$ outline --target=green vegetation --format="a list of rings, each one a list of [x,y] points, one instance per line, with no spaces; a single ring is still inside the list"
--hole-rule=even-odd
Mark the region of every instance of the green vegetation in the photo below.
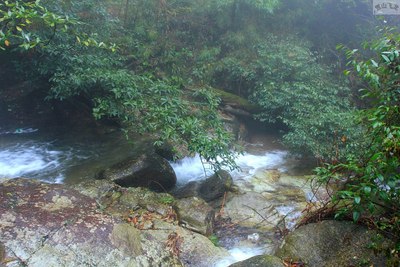
[[[210,241],[215,245],[213,246],[217,246],[218,248],[219,244],[219,238],[214,234],[213,234],[208,237]]]
[[[349,60],[349,65],[353,67],[355,71],[345,71],[349,75],[354,73],[364,82],[365,86],[361,92],[367,106],[361,110],[358,116],[360,123],[365,127],[364,138],[368,145],[357,158],[348,156],[347,160],[340,164],[327,166],[318,170],[323,183],[345,179],[345,186],[335,194],[334,203],[341,207],[338,211],[337,216],[352,214],[353,221],[362,221],[379,230],[386,236],[391,237],[396,244],[386,251],[390,261],[387,266],[397,266],[400,262],[400,162],[400,111],[399,107],[400,101],[399,81],[400,69],[400,34],[392,29],[383,31],[383,36],[376,41],[363,44],[365,49],[375,54],[367,60],[359,50],[344,49]],[[374,245],[374,249],[379,250],[379,241]]]
[[[297,25],[300,19],[311,25],[317,24],[323,20],[327,10],[333,7],[345,15],[358,10],[365,1],[336,4],[330,0],[319,1],[310,6],[308,1],[299,0],[294,3],[275,0],[254,1],[248,0],[207,1],[203,2],[180,0],[169,2],[154,0],[149,1],[133,0],[76,1],[38,1],[6,1],[0,5],[2,33],[0,43],[5,51],[1,52],[0,58],[16,63],[11,67],[7,64],[7,76],[17,76],[21,80],[29,79],[47,83],[49,87],[48,99],[68,101],[81,101],[91,108],[96,118],[112,118],[119,121],[128,131],[154,134],[158,146],[167,141],[186,148],[191,153],[199,153],[204,159],[214,162],[214,168],[235,166],[230,150],[232,137],[225,131],[218,112],[220,97],[225,101],[232,100],[247,111],[259,113],[255,118],[268,123],[278,123],[285,133],[284,141],[295,153],[312,155],[321,160],[333,162],[359,147],[357,132],[353,118],[354,108],[351,104],[352,92],[336,74],[337,63],[331,60],[327,49],[335,44],[336,39],[327,37],[323,45],[317,43],[311,27],[308,31]],[[303,32],[310,41],[298,37],[298,32]],[[360,35],[352,33],[354,37],[348,39],[357,41]],[[16,48],[30,49],[28,53]]]
[[[383,36],[375,28],[384,22],[373,17],[369,1],[361,0],[346,1],[330,0],[207,0],[203,1],[181,0],[93,0],[71,1],[60,0],[24,1],[10,0],[0,2],[0,84],[21,83],[28,80],[41,85],[39,90],[46,90],[47,99],[54,101],[55,105],[61,101],[78,101],[91,109],[96,119],[108,118],[116,121],[129,133],[151,134],[157,146],[167,143],[186,148],[191,154],[199,153],[203,159],[213,162],[215,168],[236,168],[232,152],[232,137],[225,129],[220,116],[220,105],[233,103],[243,110],[254,113],[256,119],[282,131],[284,135],[283,140],[293,153],[314,157],[323,162],[333,164],[317,170],[324,184],[338,179],[345,184],[333,201],[343,207],[338,214],[350,214],[354,220],[369,220],[371,224],[396,240],[396,247],[389,251],[394,262],[398,261],[400,228],[399,193],[399,144],[400,130],[398,76],[400,72],[399,61],[399,34],[394,30],[386,32]],[[344,49],[354,71],[347,70],[348,80],[340,73],[345,67],[346,57],[334,47],[341,42],[344,47],[357,47],[361,40],[380,39],[364,46],[364,51]],[[389,24],[397,18],[387,18]]]
[[[38,1],[5,1],[0,4],[0,22],[2,27],[0,33],[0,49],[4,50],[7,48],[19,47],[27,50],[32,48],[39,44],[48,43],[53,36],[53,34],[57,27],[63,31],[67,31],[70,26],[76,24],[76,21],[72,20],[67,16],[62,16],[55,13],[51,12]],[[38,25],[40,25],[40,29],[36,29]]]
[[[175,200],[173,196],[168,195],[166,196],[161,197],[159,201],[160,201],[160,203],[169,205],[173,203]]]

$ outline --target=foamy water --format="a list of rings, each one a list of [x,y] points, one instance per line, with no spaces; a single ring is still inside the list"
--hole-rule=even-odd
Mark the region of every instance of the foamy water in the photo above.
[[[182,185],[192,181],[200,180],[204,179],[208,176],[213,174],[210,164],[203,163],[198,155],[194,157],[186,157],[178,161],[170,164],[174,170],[177,177],[177,181],[178,185]]]
[[[34,178],[54,183],[62,183],[65,178],[65,172],[70,165],[73,159],[79,159],[80,155],[80,151],[69,146],[61,145],[55,141],[45,141],[41,140],[40,135],[35,134],[40,130],[33,128],[16,128],[18,129],[4,130],[0,131],[0,178],[15,178],[19,177]]]
[[[252,247],[254,248],[246,247],[242,247],[240,248],[234,248],[229,250],[230,256],[222,260],[218,261],[215,265],[215,267],[226,267],[234,263],[248,259],[254,256],[261,255],[265,252],[264,248],[258,247]]]
[[[242,155],[238,155],[235,161],[240,168],[240,171],[234,171],[231,173],[233,177],[248,178],[252,176],[258,169],[267,169],[271,168],[278,169],[282,171],[286,171],[285,164],[285,159],[287,152],[285,151],[277,150],[275,151],[268,151],[261,155],[257,155],[246,153]],[[213,173],[210,165],[202,162],[199,156],[194,157],[188,157],[171,164],[177,176],[177,180],[180,185],[193,181],[204,179]]]
[[[12,178],[21,177],[41,178],[46,181],[58,183],[62,182],[64,178],[64,173],[63,166],[71,156],[71,151],[62,151],[55,149],[51,143],[45,143],[29,141],[6,146],[0,149],[0,177]]]

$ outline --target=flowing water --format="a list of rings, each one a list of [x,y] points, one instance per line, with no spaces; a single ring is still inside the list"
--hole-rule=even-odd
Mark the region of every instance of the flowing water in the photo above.
[[[124,137],[117,133],[101,136],[87,132],[70,132],[66,129],[59,128],[51,129],[18,128],[0,131],[0,178],[8,178],[25,177],[34,178],[53,183],[76,183],[86,179],[90,179],[94,177],[97,172],[137,152],[133,148]]]
[[[261,172],[271,170],[276,170],[287,175],[300,175],[309,174],[313,166],[312,162],[289,157],[288,152],[279,142],[279,136],[262,133],[253,133],[248,142],[244,144],[245,152],[241,154],[237,155],[236,162],[240,169],[231,172],[235,184],[246,191],[245,187],[254,188],[251,180]],[[225,267],[231,264],[254,256],[272,252],[275,245],[269,241],[276,239],[273,232],[267,233],[250,228],[238,228],[233,235],[229,233],[230,229],[222,233],[222,239],[223,246],[227,248],[231,256],[215,263],[215,267]],[[209,176],[212,172],[210,166],[202,162],[199,156],[191,158],[185,158],[177,162],[171,164],[177,174],[178,186],[181,186],[189,182],[201,180]],[[301,215],[300,208],[289,201],[284,201],[274,207],[276,213],[281,217],[286,219],[286,227],[291,230],[294,226],[296,221]],[[304,182],[290,181],[283,184],[282,189],[286,186],[304,190],[302,199],[305,202],[311,193],[303,185]],[[264,243],[259,241],[259,239],[264,239]],[[275,194],[280,194],[278,189]]]
[[[97,172],[130,155],[141,152],[133,150],[124,137],[117,133],[100,136],[82,132],[68,133],[65,129],[47,130],[31,128],[18,128],[16,129],[0,129],[0,179],[5,178],[25,177],[34,178],[54,183],[74,183],[93,178]],[[245,145],[245,152],[237,157],[236,161],[241,171],[235,171],[231,173],[235,184],[246,183],[261,170],[276,169],[283,173],[302,174],[310,170],[310,166],[302,161],[287,158],[288,153],[279,143],[279,137],[275,135],[254,134]],[[211,174],[210,166],[204,165],[198,156],[193,158],[186,158],[171,164],[177,175],[178,187],[191,181],[204,179]],[[233,242],[233,246],[225,245],[229,250],[231,256],[215,264],[218,267],[223,267],[235,262],[267,252],[265,246],[250,245],[246,244],[242,245]],[[277,212],[284,216],[295,213],[294,217],[300,215],[294,212],[295,206],[282,204],[276,208]],[[250,231],[248,234],[249,238],[259,233]],[[235,239],[230,237],[225,240],[226,244]]]

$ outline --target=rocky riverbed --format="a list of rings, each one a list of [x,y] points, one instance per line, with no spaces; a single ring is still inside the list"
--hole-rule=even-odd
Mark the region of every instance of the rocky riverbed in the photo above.
[[[322,223],[295,230],[296,223],[310,204],[315,203],[329,195],[323,190],[312,190],[312,177],[299,171],[304,162],[288,158],[285,150],[275,143],[255,138],[246,144],[246,152],[236,158],[241,170],[229,173],[225,171],[215,174],[208,172],[198,158],[186,158],[171,164],[150,149],[142,148],[132,154],[127,145],[119,138],[113,138],[107,142],[82,136],[79,140],[74,139],[72,149],[63,142],[41,142],[28,141],[31,135],[37,135],[38,131],[9,132],[3,134],[7,149],[3,150],[0,159],[8,171],[16,170],[10,163],[10,156],[20,152],[25,157],[23,162],[35,179],[14,178],[23,175],[24,169],[13,175],[2,174],[0,180],[0,262],[6,266],[206,266],[225,267],[235,263],[239,266],[280,266],[291,261],[312,266],[345,266],[362,262],[380,264],[385,261],[381,258],[368,257],[369,251],[364,249],[373,235],[363,228],[352,228],[352,223]],[[237,262],[256,255],[260,255],[242,263]],[[40,176],[41,171],[47,174],[46,179]],[[54,178],[57,173],[62,174],[58,180]],[[322,243],[328,244],[328,248],[322,249]],[[57,182],[62,184],[48,183],[42,180]],[[354,244],[361,249],[354,251]],[[25,162],[36,163],[27,166]]]

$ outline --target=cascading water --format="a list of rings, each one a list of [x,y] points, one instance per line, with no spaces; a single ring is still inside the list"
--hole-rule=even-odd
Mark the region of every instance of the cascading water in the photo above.
[[[269,194],[274,199],[282,198],[282,195],[289,194],[285,200],[279,200],[273,201],[273,205],[271,211],[278,218],[284,218],[284,222],[286,229],[292,229],[296,221],[301,215],[301,205],[297,205],[296,200],[292,201],[292,196],[290,192],[280,193],[284,190],[291,191],[298,191],[298,197],[302,198],[306,203],[309,192],[304,186],[304,181],[298,181],[290,175],[299,175],[295,172],[300,169],[303,175],[307,168],[305,162],[288,158],[288,152],[276,143],[271,143],[274,137],[268,136],[262,136],[261,141],[256,139],[256,143],[249,143],[245,144],[245,152],[237,156],[235,162],[241,168],[230,173],[234,182],[239,187],[242,192],[260,189],[260,185],[252,183],[260,181],[263,182],[264,176],[258,177],[265,172],[274,171],[285,175],[284,177],[272,185],[268,184],[268,190],[261,189],[258,193],[261,198],[265,194]],[[230,256],[220,261],[215,263],[215,267],[225,267],[236,262],[241,261],[254,256],[266,253],[272,253],[275,246],[271,241],[274,237],[275,233],[273,231],[268,233],[255,229],[249,228],[241,229],[240,238],[236,234],[229,233],[225,233],[224,242],[224,246],[229,250]],[[209,165],[202,163],[200,157],[198,156],[191,158],[185,158],[171,164],[176,173],[178,181],[178,185],[182,186],[189,182],[202,180],[209,176],[213,173]]]
[[[107,136],[104,141],[97,138],[86,137],[82,134],[73,138],[64,139],[57,134],[53,135],[44,134],[40,129],[29,128],[0,131],[0,178],[29,177],[56,183],[68,182],[73,183],[78,182],[85,178],[92,178],[97,170],[129,155],[132,151],[132,147],[127,145],[126,140],[114,136]],[[258,173],[272,169],[285,173],[293,167],[293,163],[287,160],[287,151],[275,146],[271,148],[264,144],[247,144],[245,153],[237,156],[236,162],[240,169],[231,172],[234,182],[238,185],[249,183]],[[177,176],[178,186],[182,186],[189,182],[205,179],[213,173],[209,165],[202,163],[200,156],[185,158],[171,164]],[[248,242],[244,244],[226,246],[231,256],[215,263],[216,267],[225,267],[235,262],[243,260],[253,256],[262,254],[266,252],[265,245],[261,246],[256,243]],[[283,203],[275,207],[276,213],[293,221],[299,216],[299,211],[290,203]],[[255,237],[259,238],[257,230],[251,230],[244,235],[249,239]],[[288,228],[292,226],[288,220]],[[286,185],[280,185],[282,189]]]
[[[287,156],[287,152],[282,150],[274,150],[272,151],[267,151],[260,155],[256,155],[248,153],[238,155],[235,161],[240,170],[235,170],[230,174],[235,178],[248,178],[255,174],[256,171],[260,169],[277,169],[281,171],[285,171],[287,170],[285,157]],[[213,173],[209,164],[203,163],[198,155],[194,157],[186,157],[176,162],[170,163],[177,175],[178,185],[182,185],[189,182],[204,179]]]
[[[231,172],[235,184],[239,184],[241,180],[247,181],[258,172],[263,170],[274,169],[283,172],[287,171],[288,169],[286,158],[288,153],[287,151],[274,149],[269,151],[258,151],[256,154],[247,152],[237,156],[236,163],[241,169]],[[183,159],[171,164],[176,173],[178,181],[178,185],[183,185],[189,182],[201,180],[212,174],[212,172],[209,165],[205,165],[198,156],[190,158],[183,158]],[[253,256],[260,255],[266,252],[265,247],[256,245],[250,246],[243,245],[245,246],[236,246],[229,248],[228,252],[232,255],[214,264],[217,267],[226,267],[233,263],[244,260]],[[288,219],[288,227],[292,227],[290,219],[295,219],[300,216],[299,212],[296,212],[294,207],[287,205],[283,205],[276,208],[277,213],[281,216],[286,216]],[[252,235],[250,234],[247,239],[250,239]],[[258,234],[254,233],[253,236]]]

